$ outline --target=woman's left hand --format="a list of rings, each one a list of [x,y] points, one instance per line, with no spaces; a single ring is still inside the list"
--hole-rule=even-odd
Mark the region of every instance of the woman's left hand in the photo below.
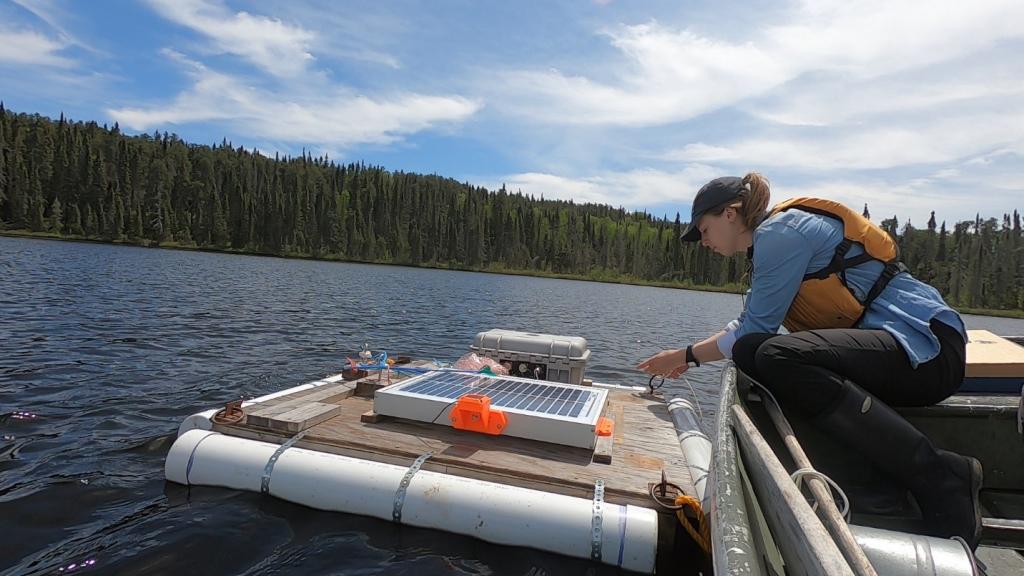
[[[639,363],[636,368],[648,374],[665,376],[672,378],[676,378],[687,370],[689,366],[685,360],[685,349],[672,349],[662,351]]]

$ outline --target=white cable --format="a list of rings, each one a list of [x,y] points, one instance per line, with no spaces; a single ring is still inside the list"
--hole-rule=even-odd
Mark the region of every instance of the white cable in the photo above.
[[[704,421],[704,419],[700,403],[696,395],[694,387],[692,385],[686,377],[684,372],[682,375],[684,381],[689,388],[693,402],[697,409],[698,415],[702,424]]]
[[[805,475],[815,477],[823,481],[842,497],[843,505],[839,510],[848,524],[850,521],[850,503],[849,499],[845,493],[836,482],[826,475],[812,468],[803,468],[794,472],[791,477],[799,489]],[[759,382],[748,376],[748,378],[757,388],[765,393],[779,410],[782,411],[782,406],[768,388]],[[813,511],[817,509],[817,501],[812,507]]]
[[[799,490],[804,478],[809,476],[821,480],[831,487],[842,499],[842,505],[840,509],[841,514],[848,524],[850,521],[850,502],[847,496],[837,483],[828,476],[812,468],[804,468],[794,471],[791,477],[796,484]],[[812,511],[817,509],[818,501],[815,501],[812,507]]]

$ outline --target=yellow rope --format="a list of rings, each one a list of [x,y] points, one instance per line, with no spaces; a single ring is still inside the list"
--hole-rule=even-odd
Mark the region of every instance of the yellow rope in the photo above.
[[[694,497],[683,494],[679,494],[675,500],[675,504],[683,507],[675,511],[680,522],[693,539],[707,555],[711,555],[711,540],[710,531],[705,514],[702,509],[700,501]],[[686,509],[692,510],[697,517],[698,527],[694,528],[689,519],[684,513]]]

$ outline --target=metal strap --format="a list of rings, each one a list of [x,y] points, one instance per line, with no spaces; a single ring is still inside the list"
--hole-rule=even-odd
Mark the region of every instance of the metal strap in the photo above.
[[[1022,386],[1021,391],[1021,396],[1018,407],[1017,418],[1017,427],[1018,433],[1024,441],[1024,386]]]
[[[270,458],[265,466],[261,479],[261,483],[260,490],[262,494],[269,494],[270,480],[273,469],[277,461],[284,451],[291,447],[307,433],[308,429],[297,434],[279,446]]]
[[[591,553],[591,559],[595,561],[600,561],[602,556],[602,535],[603,515],[604,479],[599,479],[595,482],[592,512],[592,530]]]
[[[407,470],[398,487],[395,494],[393,509],[393,521],[400,523],[406,491],[411,482],[413,476],[417,473],[424,462],[433,455],[433,452],[428,452],[417,458]]]

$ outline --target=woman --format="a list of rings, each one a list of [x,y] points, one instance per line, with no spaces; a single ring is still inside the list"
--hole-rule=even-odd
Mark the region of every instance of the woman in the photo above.
[[[753,172],[741,178],[720,177],[704,185],[695,197],[690,224],[681,240],[698,242],[725,256],[747,251],[752,263],[750,291],[742,314],[714,336],[682,349],[664,350],[636,366],[647,373],[675,377],[703,363],[731,357],[738,368],[770,390],[784,407],[802,411],[819,428],[862,454],[912,491],[934,536],[960,536],[976,547],[982,526],[978,498],[982,477],[981,465],[974,459],[936,449],[927,438],[888,406],[923,406],[941,401],[956,392],[964,377],[966,332],[963,321],[934,288],[913,278],[898,261],[896,246],[889,235],[857,213],[835,202],[806,198],[787,201],[767,212],[770,185],[762,175]],[[790,334],[778,335],[779,325],[786,325]]]

